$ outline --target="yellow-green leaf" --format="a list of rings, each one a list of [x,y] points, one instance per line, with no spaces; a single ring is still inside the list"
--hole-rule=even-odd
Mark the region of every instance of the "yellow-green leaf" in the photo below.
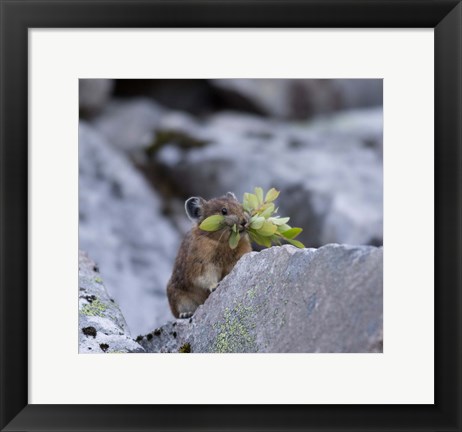
[[[294,227],[295,228],[290,228],[290,229],[283,232],[282,233],[283,236],[287,239],[292,239],[299,235],[303,230],[302,228]]]
[[[266,194],[263,200],[264,192],[261,187],[254,187],[254,193],[245,193],[243,199],[243,207],[250,217],[246,230],[250,237],[251,241],[263,246],[270,247],[273,243],[280,245],[283,239],[297,247],[302,248],[305,246],[299,241],[294,238],[301,233],[302,229],[297,227],[293,228],[288,224],[290,217],[284,217],[276,216],[278,211],[273,202],[277,199],[280,193],[277,189],[271,188]],[[236,247],[237,235],[238,234],[237,226],[233,226],[231,230],[231,235],[229,241],[231,247]]]
[[[274,188],[271,188],[267,193],[265,198],[265,202],[269,202],[274,201],[279,195],[281,193]]]
[[[236,248],[238,244],[240,239],[240,235],[239,232],[232,232],[229,238],[229,245],[231,249],[235,249]]]
[[[268,221],[265,221],[260,229],[257,230],[258,234],[262,235],[263,236],[269,236],[273,235],[276,231],[277,230],[277,226]]]
[[[243,200],[243,207],[245,211],[250,212],[252,210],[250,206],[249,197],[249,193],[244,193]]]
[[[212,215],[204,220],[199,226],[201,230],[212,232],[210,231],[216,231],[223,227],[224,221],[224,217],[221,215]]]
[[[278,226],[277,231],[280,233],[282,233],[292,228],[290,227],[292,226],[285,224]]]
[[[299,248],[303,248],[305,247],[304,244],[297,240],[286,238],[287,241],[293,245]]]
[[[263,204],[263,189],[260,187],[255,187],[254,191],[257,198],[258,204],[259,205]]]
[[[260,213],[259,212],[259,216],[261,216],[265,218],[265,219],[269,217],[273,214],[274,210],[274,206],[275,207],[273,203],[271,203],[265,206],[265,210]]]
[[[253,216],[250,221],[250,227],[256,230],[260,229],[265,221],[265,218],[263,217],[257,216]]]
[[[286,217],[282,218],[278,217],[274,217],[269,219],[273,224],[280,226],[286,224],[290,219],[290,217]]]
[[[259,207],[258,200],[256,195],[248,193],[248,199],[249,205],[251,210],[254,210],[258,208]]]

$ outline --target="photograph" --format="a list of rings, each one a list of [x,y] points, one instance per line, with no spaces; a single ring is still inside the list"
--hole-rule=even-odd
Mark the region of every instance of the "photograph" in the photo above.
[[[138,353],[383,353],[383,79],[109,79],[79,79],[78,179],[79,189],[79,311],[79,354]]]

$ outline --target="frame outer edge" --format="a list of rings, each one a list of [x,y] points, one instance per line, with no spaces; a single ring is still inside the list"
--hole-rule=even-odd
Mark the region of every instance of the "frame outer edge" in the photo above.
[[[41,429],[48,423],[40,414],[40,406],[27,406],[27,310],[22,307],[27,301],[27,270],[22,267],[27,261],[27,230],[21,230],[27,223],[27,130],[21,129],[21,121],[27,114],[27,67],[22,70],[23,62],[27,60],[27,25],[21,13],[28,8],[37,7],[42,1],[26,2],[17,1],[22,6],[13,13],[13,2],[0,0],[0,26],[1,42],[0,89],[1,93],[0,116],[1,127],[0,164],[0,263],[2,267],[0,281],[1,287],[10,282],[22,292],[9,294],[3,288],[0,292],[1,309],[0,326],[1,337],[0,377],[2,384],[0,391],[0,430]],[[445,101],[451,100],[450,106],[455,109],[448,119],[435,117],[435,137],[440,142],[455,136],[457,140],[447,158],[451,179],[457,182],[457,192],[444,197],[454,199],[454,203],[436,215],[440,221],[454,222],[458,233],[441,231],[442,239],[449,240],[454,259],[449,263],[440,263],[439,282],[446,282],[455,287],[457,299],[446,297],[436,306],[439,314],[443,305],[449,305],[451,324],[458,324],[454,329],[445,321],[446,326],[436,330],[440,341],[457,330],[458,355],[453,362],[438,366],[454,368],[448,372],[456,372],[457,376],[444,386],[446,390],[458,384],[458,389],[446,397],[453,396],[451,407],[460,408],[461,369],[460,317],[453,313],[461,310],[460,282],[461,278],[459,267],[461,236],[460,218],[462,213],[460,193],[461,175],[461,56],[461,35],[462,9],[460,3],[435,28],[435,53],[442,47],[445,64],[450,64],[453,70],[438,82],[435,72],[435,89],[444,83],[445,79],[454,79],[458,86],[454,93],[445,96]],[[446,28],[448,21],[459,31],[455,46],[447,46]],[[440,424],[439,430],[454,430],[454,423]],[[456,279],[446,280],[442,270],[448,270]],[[456,412],[457,430],[461,427],[461,414]],[[52,18],[43,16],[33,22],[47,21],[54,22]],[[439,251],[447,243],[434,239]],[[436,45],[440,35],[446,45]],[[16,75],[16,80],[5,81],[5,76],[12,77]],[[440,169],[442,165],[435,160],[435,170]],[[59,424],[58,428],[68,429],[70,425]],[[447,184],[437,184],[439,192]],[[48,7],[57,5],[57,2],[48,2]],[[454,69],[454,58],[459,60]],[[49,406],[42,411],[49,411],[53,406]],[[448,127],[447,131],[442,131],[440,127]],[[13,347],[15,351],[14,362],[12,358]],[[443,402],[444,395],[437,393]],[[5,100],[9,102],[7,112]],[[14,418],[6,428],[5,424]],[[442,380],[448,379],[443,373]],[[442,2],[448,7],[450,2]],[[455,186],[451,183],[448,190]],[[13,303],[7,305],[10,298]],[[443,106],[439,101],[436,106]],[[454,415],[452,408],[449,414]],[[448,204],[445,199],[444,206]]]
[[[0,305],[1,309],[0,326],[1,342],[0,365],[0,409],[0,428],[4,427],[11,419],[27,406],[28,382],[28,341],[27,337],[28,319],[27,299],[28,279],[28,171],[27,120],[27,67],[23,68],[24,60],[27,66],[27,29],[21,21],[21,14],[15,14],[11,3],[3,2],[0,5],[1,23],[0,21],[1,49],[0,90],[1,94],[0,115],[1,132],[0,157],[0,274]]]
[[[461,318],[462,304],[462,268],[461,263],[462,225],[462,3],[459,2],[435,29],[435,316],[438,316],[438,325],[435,325],[435,402],[440,409],[448,430],[462,430],[461,396],[462,388],[461,372],[462,368]],[[451,342],[454,336],[456,344],[452,346]]]

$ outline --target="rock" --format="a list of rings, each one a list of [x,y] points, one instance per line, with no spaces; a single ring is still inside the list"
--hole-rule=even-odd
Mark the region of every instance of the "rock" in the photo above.
[[[376,79],[216,79],[211,81],[221,96],[227,103],[228,107],[239,110],[243,110],[271,117],[282,119],[306,119],[313,116],[348,109],[382,105],[382,80]]]
[[[167,219],[161,214],[161,203],[140,172],[134,167],[125,154],[110,145],[105,138],[87,123],[81,122],[79,128],[79,248],[88,252],[98,264],[110,295],[115,299],[122,309],[132,334],[143,333],[164,322],[171,317],[165,291],[167,282],[170,276],[180,239],[178,234]]]
[[[109,143],[133,157],[136,156],[139,158],[144,154],[144,150],[152,143],[155,137],[156,129],[164,112],[163,108],[154,102],[146,98],[139,98],[128,101],[113,100],[108,104],[103,112],[96,118],[92,122],[93,126],[101,133],[105,136]]]
[[[143,348],[131,338],[126,322],[117,304],[114,300],[109,297],[96,264],[83,252],[79,251],[79,353],[115,353],[144,352]]]
[[[79,79],[79,108],[81,113],[86,116],[94,115],[100,111],[108,101],[109,98],[112,93],[114,85],[114,81],[109,79]]]
[[[382,352],[383,330],[383,249],[370,246],[352,246],[331,244],[318,249],[297,249],[292,246],[273,247],[259,253],[253,252],[244,256],[203,305],[199,307],[192,319],[171,322],[145,335],[140,342],[147,352],[296,352],[351,353]]]
[[[348,142],[353,140],[361,143],[363,147],[374,149],[382,159],[383,149],[383,110],[380,108],[372,108],[374,109],[351,110],[335,114],[335,115],[320,117],[310,123],[310,127],[327,138],[331,136],[335,139],[342,139]]]
[[[208,144],[201,146],[182,148],[173,140],[158,150],[155,160],[183,196],[201,195],[207,198],[218,196],[229,190],[234,191],[240,199],[244,192],[251,192],[256,185],[266,189],[274,187],[282,191],[279,201],[280,214],[291,217],[291,224],[305,229],[300,238],[307,246],[314,247],[333,242],[340,243],[381,245],[383,236],[383,172],[381,156],[382,140],[382,109],[371,109],[346,113],[321,120],[304,123],[291,123],[270,121],[254,116],[225,113],[218,114],[199,124],[189,116],[177,113],[164,115],[157,126]]]

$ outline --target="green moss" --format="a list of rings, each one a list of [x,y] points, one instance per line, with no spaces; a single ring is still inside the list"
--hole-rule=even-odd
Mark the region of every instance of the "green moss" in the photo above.
[[[98,316],[103,317],[105,316],[104,312],[106,311],[107,307],[106,305],[102,303],[99,299],[95,299],[97,300],[94,300],[90,303],[86,304],[80,311],[83,315],[90,316]]]
[[[191,345],[189,343],[185,343],[180,347],[178,352],[181,353],[191,353]]]
[[[96,282],[100,284],[103,284],[103,280],[99,277],[97,277],[93,280]]]
[[[240,352],[256,352],[255,337],[251,334],[251,330],[255,327],[255,323],[252,318],[255,312],[252,306],[246,306],[241,303],[237,303],[231,311],[228,307],[225,310],[223,320],[219,325],[218,333],[214,345],[214,350],[219,353]]]
[[[210,143],[206,140],[197,139],[185,133],[180,131],[170,130],[167,129],[163,130],[157,130],[155,138],[152,144],[146,149],[146,153],[151,157],[157,152],[164,146],[168,144],[174,144],[180,148],[187,149],[196,148],[200,148]]]

